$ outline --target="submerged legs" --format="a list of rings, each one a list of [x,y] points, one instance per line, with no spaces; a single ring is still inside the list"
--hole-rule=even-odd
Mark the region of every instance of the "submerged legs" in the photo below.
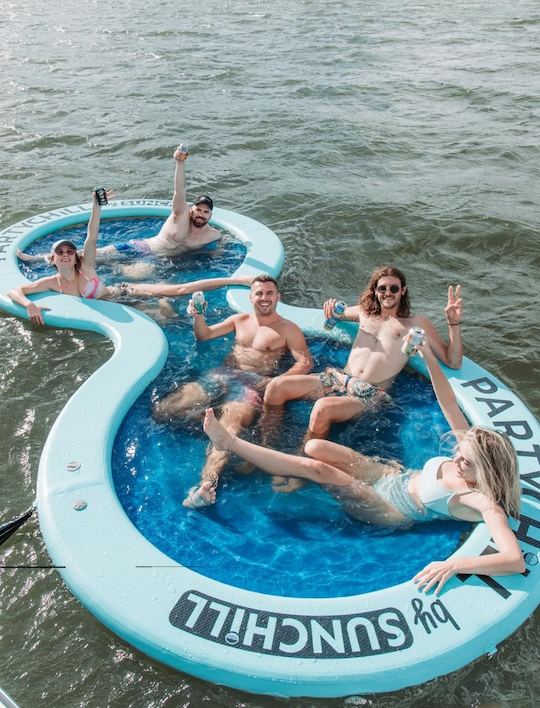
[[[192,489],[182,504],[190,508],[198,507],[214,503],[216,498],[216,490],[220,476],[229,459],[229,452],[227,448],[214,445],[208,454],[205,464],[201,472],[200,483],[197,488]],[[236,401],[225,403],[219,423],[214,417],[216,424],[233,439],[243,430],[252,424],[257,414],[257,409],[249,404]]]

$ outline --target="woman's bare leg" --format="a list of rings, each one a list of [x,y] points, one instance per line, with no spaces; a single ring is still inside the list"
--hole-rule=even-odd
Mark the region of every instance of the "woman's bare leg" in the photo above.
[[[354,451],[350,448],[336,443],[314,438],[307,441],[304,447],[304,452],[310,457],[340,469],[355,479],[359,479],[368,484],[373,484],[377,479],[395,469],[391,462],[382,462],[377,458],[371,458]],[[301,479],[287,478],[288,484],[278,484],[273,481],[273,487],[275,492],[284,492],[295,491],[305,483]]]
[[[351,485],[352,477],[348,474],[337,468],[320,461],[293,455],[262,447],[241,439],[229,433],[216,419],[213,411],[210,407],[206,412],[204,422],[204,430],[217,450],[227,450],[252,463],[264,471],[274,475],[301,477],[322,484],[346,486]]]
[[[199,290],[206,291],[214,290],[223,287],[243,285],[248,286],[252,284],[253,276],[239,276],[237,277],[228,277],[204,279],[180,284],[157,283],[153,284],[147,283],[142,283],[128,284],[124,287],[125,295],[131,296],[148,297],[172,297],[187,296]]]
[[[211,408],[206,411],[204,422],[204,430],[218,450],[228,450],[251,462],[261,469],[271,474],[299,477],[333,487],[332,491],[341,501],[345,510],[352,516],[367,523],[383,526],[404,524],[408,521],[395,507],[380,496],[360,473],[373,468],[366,476],[374,475],[378,479],[383,473],[393,473],[393,466],[375,461],[338,444],[325,441],[312,441],[318,445],[322,445],[324,449],[311,447],[311,452],[319,452],[336,463],[335,465],[321,460],[301,457],[261,447],[240,439],[230,433],[217,421]]]
[[[313,439],[306,444],[305,452],[312,457],[343,470],[355,480],[349,487],[343,487],[333,490],[335,495],[339,498],[345,511],[355,518],[364,522],[381,526],[400,525],[409,521],[393,505],[385,500],[372,486],[377,480],[387,475],[399,474],[401,469],[398,463],[390,460],[382,461],[378,458],[368,457],[345,446],[325,440]]]
[[[395,462],[366,456],[347,447],[327,440],[311,439],[306,444],[304,450],[306,454],[313,458],[339,468],[353,477],[367,483],[372,484],[386,474],[398,472],[400,468]]]

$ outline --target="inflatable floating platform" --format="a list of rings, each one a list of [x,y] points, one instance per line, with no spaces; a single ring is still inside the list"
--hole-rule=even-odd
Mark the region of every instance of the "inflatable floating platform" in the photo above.
[[[113,632],[154,659],[205,680],[260,694],[331,697],[390,691],[421,683],[455,670],[485,654],[490,654],[533,613],[540,600],[540,433],[538,423],[519,398],[500,381],[468,359],[460,370],[445,372],[470,423],[493,426],[509,435],[517,451],[523,488],[521,517],[511,525],[523,551],[526,567],[524,574],[501,577],[466,575],[454,577],[439,597],[420,593],[411,581],[365,594],[343,597],[303,598],[261,594],[216,581],[171,560],[148,541],[130,522],[116,495],[111,474],[111,452],[115,435],[129,407],[161,370],[167,356],[167,342],[161,330],[149,317],[123,304],[81,299],[53,293],[38,296],[40,303],[51,308],[45,317],[48,325],[100,332],[114,343],[114,355],[75,392],[53,425],[42,453],[37,482],[37,503],[40,527],[53,563],[61,568],[63,580],[80,602]],[[91,205],[76,205],[31,217],[0,232],[0,293],[25,282],[14,254],[32,241],[88,219]],[[242,241],[248,251],[238,273],[279,275],[284,259],[282,244],[268,228],[244,216],[216,208],[212,222]],[[102,219],[141,216],[168,216],[170,203],[153,200],[121,200],[104,207]],[[300,325],[308,335],[324,335],[322,311],[280,305],[280,312]],[[455,555],[489,554],[495,550],[485,524],[478,524]],[[236,287],[228,292],[229,305],[236,311],[249,310],[247,291]],[[0,308],[24,318],[25,310],[1,295]],[[339,324],[335,335],[349,341],[354,332]],[[422,372],[422,364],[413,358],[413,365]]]

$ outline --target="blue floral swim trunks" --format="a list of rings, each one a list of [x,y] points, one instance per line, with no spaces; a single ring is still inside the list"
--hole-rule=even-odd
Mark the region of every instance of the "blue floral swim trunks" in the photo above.
[[[375,405],[380,402],[390,401],[388,394],[381,388],[362,380],[334,367],[328,367],[318,375],[320,380],[325,390],[325,396],[349,396],[357,398],[367,407]]]

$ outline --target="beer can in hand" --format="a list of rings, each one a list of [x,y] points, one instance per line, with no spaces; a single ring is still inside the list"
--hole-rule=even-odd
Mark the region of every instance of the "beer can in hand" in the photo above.
[[[95,193],[97,201],[100,206],[108,205],[108,201],[105,188],[101,187],[99,187],[95,189]]]
[[[425,331],[421,328],[417,327],[413,327],[409,329],[410,340],[408,342],[404,340],[401,351],[405,354],[410,357],[416,354],[419,345],[423,344],[425,336]]]

